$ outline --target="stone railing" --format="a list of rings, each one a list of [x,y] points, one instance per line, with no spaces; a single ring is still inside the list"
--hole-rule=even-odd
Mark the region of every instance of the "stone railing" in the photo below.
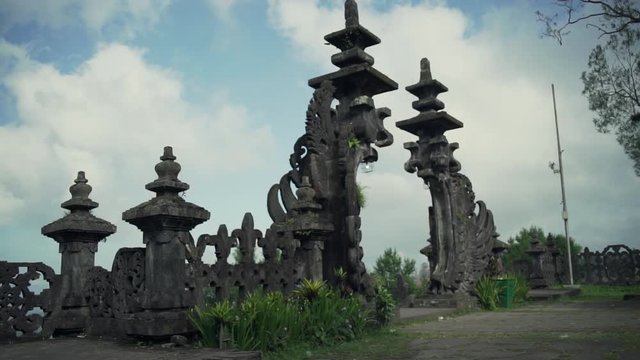
[[[586,284],[627,285],[640,284],[640,250],[636,249],[632,249],[625,245],[609,245],[599,252],[597,251],[593,252],[586,248],[578,255],[578,260],[576,276],[576,282]]]
[[[141,229],[144,247],[122,248],[116,253],[110,270],[94,265],[99,242],[116,231],[115,225],[94,216],[90,211],[99,205],[88,197],[92,189],[87,183],[84,172],[80,172],[70,190],[72,198],[61,205],[70,211],[62,218],[42,227],[42,233],[58,242],[61,255],[61,273],[56,275],[53,269],[42,263],[12,263],[0,260],[0,339],[29,338],[47,338],[55,331],[83,331],[95,335],[163,336],[192,332],[193,328],[188,318],[188,310],[195,306],[203,306],[207,297],[215,301],[242,297],[255,290],[289,292],[304,278],[322,278],[322,245],[313,231],[293,220],[282,225],[273,225],[265,234],[255,229],[252,213],[246,213],[241,226],[228,233],[226,225],[221,225],[215,235],[200,235],[195,243],[191,231],[195,226],[209,219],[209,211],[183,199],[179,193],[188,189],[189,185],[177,179],[180,168],[170,147],[166,147],[160,163],[156,165],[157,179],[146,185],[147,189],[156,193],[156,197],[124,212],[123,219]],[[317,219],[303,205],[294,207],[303,219]],[[293,200],[303,203],[306,196],[314,196],[305,186]],[[207,259],[205,255],[207,248],[212,248],[216,258]],[[228,262],[234,248],[237,252],[236,263]]]
[[[602,251],[591,251],[587,246],[581,253],[573,254],[572,259],[574,278],[574,282],[578,284],[623,285],[631,285],[640,284],[640,250],[619,244],[606,246]],[[547,248],[539,254],[539,265],[532,261],[515,261],[511,270],[522,274],[530,280],[536,266],[542,270],[541,278],[546,286],[558,283],[565,284],[569,283],[566,261],[563,257],[559,256],[555,249]]]
[[[0,339],[17,337],[30,338],[46,338],[52,335],[54,330],[53,320],[60,308],[59,294],[60,276],[55,274],[50,267],[40,262],[27,263],[23,262],[12,262],[0,261]]]

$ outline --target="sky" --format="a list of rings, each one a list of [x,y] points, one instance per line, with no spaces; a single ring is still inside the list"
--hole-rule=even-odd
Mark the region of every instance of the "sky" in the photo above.
[[[0,259],[11,261],[43,261],[59,271],[60,259],[56,242],[40,234],[41,227],[65,215],[60,204],[71,197],[67,189],[82,169],[94,190],[89,197],[100,204],[94,214],[117,225],[118,232],[100,243],[95,263],[108,269],[118,248],[143,246],[141,231],[121,220],[121,213],[153,197],[143,186],[157,178],[154,169],[164,146],[171,145],[183,169],[178,178],[191,185],[185,199],[209,210],[213,216],[193,230],[191,235],[215,234],[220,223],[238,229],[245,211],[253,214],[257,229],[266,230],[271,223],[266,207],[267,191],[286,171],[295,140],[304,132],[305,111],[312,92],[306,80],[336,70],[329,58],[339,50],[326,45],[323,36],[344,27],[342,0],[7,0],[0,2],[0,240]],[[393,115],[384,122],[396,139],[392,146],[380,149],[374,172],[358,174],[358,180],[365,188],[367,203],[361,214],[365,265],[370,269],[386,248],[395,248],[402,256],[425,262],[419,250],[427,244],[430,197],[421,180],[402,168],[409,155],[401,144],[417,139],[393,125],[418,113],[410,107],[415,98],[403,88],[418,81],[420,58],[430,58],[433,76],[450,89],[440,96],[447,112],[463,122],[465,127],[446,133],[449,141],[461,144],[455,155],[462,165],[462,172],[470,178],[478,200],[483,200],[492,212],[503,242],[534,224],[547,232],[564,234],[559,176],[547,166],[557,155],[551,84],[555,86],[565,177],[570,236],[594,251],[618,243],[640,249],[640,179],[633,174],[632,164],[611,134],[596,133],[579,76],[586,69],[588,54],[598,41],[597,33],[578,25],[561,45],[539,35],[543,28],[534,14],[537,9],[552,11],[544,1],[384,0],[359,0],[360,23],[382,39],[382,43],[366,50],[375,58],[375,67],[399,83],[399,90],[373,97],[377,107],[390,107]]]

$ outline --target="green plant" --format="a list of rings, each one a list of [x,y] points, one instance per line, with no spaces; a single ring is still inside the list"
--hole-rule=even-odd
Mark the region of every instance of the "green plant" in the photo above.
[[[350,136],[347,141],[347,144],[349,148],[353,148],[361,143],[361,142],[358,138],[354,136]]]
[[[511,274],[507,276],[515,280],[514,299],[514,303],[521,303],[526,301],[529,289],[528,284],[525,279],[523,275],[519,273]]]
[[[300,285],[293,292],[294,298],[301,302],[307,301],[311,302],[319,298],[324,296],[328,296],[330,291],[323,280],[314,280],[304,279]]]
[[[490,310],[495,310],[497,306],[498,299],[499,293],[499,288],[497,284],[494,280],[487,276],[483,276],[477,284],[475,290],[478,297],[481,305],[483,309]]]
[[[387,289],[394,289],[398,284],[398,275],[402,276],[402,279],[407,286],[408,293],[415,294],[417,290],[416,282],[414,277],[416,270],[416,260],[408,258],[403,258],[397,253],[396,249],[391,248],[387,248],[382,255],[377,258],[373,270],[373,275],[377,277]]]
[[[206,307],[206,310],[202,310],[196,307],[187,314],[196,328],[200,335],[200,341],[203,346],[217,346],[222,348],[226,336],[225,332],[228,331],[234,315],[234,307],[229,301],[225,301]]]
[[[286,300],[281,293],[272,293],[264,294],[260,292],[253,292],[245,300],[237,306],[232,327],[233,343],[238,349],[247,350],[273,351],[282,348],[289,342],[296,339],[300,332],[297,309],[294,304]]]
[[[235,348],[243,350],[260,350],[266,352],[274,352],[289,346],[304,343],[319,345],[328,345],[356,339],[364,333],[370,317],[370,311],[354,296],[345,296],[331,289],[322,281],[305,280],[289,299],[279,292],[267,293],[255,292],[248,295],[242,302],[234,303],[227,301],[213,305],[204,310],[196,308],[189,312],[191,320],[198,331],[202,345],[214,347],[222,344],[218,340],[223,332],[223,324],[228,328]]]
[[[374,307],[375,307],[374,317],[374,321],[379,325],[386,325],[392,320],[395,315],[395,303],[391,294],[388,289],[379,282],[376,282],[375,289]]]
[[[336,276],[337,284],[337,288],[340,294],[344,297],[351,296],[353,293],[353,291],[349,286],[347,282],[347,272],[341,267],[337,267],[339,268],[334,269],[334,275]]]
[[[358,337],[364,330],[366,326],[368,317],[368,312],[360,303],[357,298],[352,296],[344,298],[339,296],[336,292],[330,291],[326,296],[318,297],[313,301],[304,303],[302,311],[306,324],[306,338],[316,344],[329,344],[352,340]]]
[[[367,187],[356,183],[356,200],[358,207],[363,208],[366,206],[366,196],[364,191]]]
[[[218,332],[219,330],[218,325],[206,310],[203,310],[198,307],[195,307],[187,313],[190,320],[198,332],[200,344],[203,346],[212,347],[218,346]]]

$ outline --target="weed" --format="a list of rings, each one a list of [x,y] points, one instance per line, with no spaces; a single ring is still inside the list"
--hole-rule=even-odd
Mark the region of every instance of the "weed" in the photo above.
[[[356,184],[356,200],[358,207],[363,208],[366,206],[366,196],[364,191],[366,188],[366,186],[363,186],[359,184]]]

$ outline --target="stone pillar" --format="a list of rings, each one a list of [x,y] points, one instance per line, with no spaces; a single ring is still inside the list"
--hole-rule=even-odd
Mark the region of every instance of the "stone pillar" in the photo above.
[[[179,194],[189,189],[189,185],[179,180],[178,177],[181,167],[175,160],[171,147],[167,146],[155,169],[158,179],[146,185],[146,189],[156,193],[156,197],[124,212],[122,216],[123,220],[136,226],[143,232],[143,241],[146,246],[145,253],[145,282],[142,306],[145,310],[151,310],[151,317],[168,320],[164,328],[154,327],[152,321],[129,331],[138,335],[159,336],[182,332],[179,328],[189,322],[183,315],[184,310],[195,304],[192,294],[185,288],[186,280],[186,258],[184,245],[189,239],[189,231],[199,224],[209,219],[210,213],[200,206],[187,202]],[[167,312],[173,312],[172,316],[166,316]],[[178,320],[173,321],[176,315]]]
[[[532,239],[529,250],[526,251],[532,257],[532,262],[531,271],[529,275],[529,286],[534,289],[537,288],[544,288],[548,287],[548,283],[545,279],[543,271],[543,255],[546,251],[546,249],[541,243],[539,239]]]
[[[72,198],[61,204],[61,207],[70,211],[64,217],[47,225],[42,228],[42,234],[52,238],[59,243],[59,250],[61,254],[61,285],[60,292],[62,312],[57,323],[57,329],[66,330],[80,330],[86,326],[86,322],[89,316],[89,309],[83,292],[87,279],[88,272],[94,265],[94,256],[98,249],[98,242],[116,232],[116,226],[91,214],[91,210],[98,207],[98,203],[91,200],[88,196],[93,188],[87,184],[84,171],[79,171],[74,185],[69,188]]]

